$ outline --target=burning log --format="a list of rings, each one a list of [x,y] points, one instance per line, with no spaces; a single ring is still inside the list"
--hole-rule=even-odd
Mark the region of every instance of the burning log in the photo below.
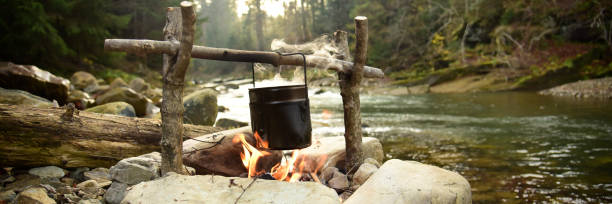
[[[86,112],[79,112],[75,109],[55,108],[38,108],[0,104],[0,166],[25,167],[43,166],[52,165],[63,167],[109,167],[124,158],[141,155],[154,151],[160,151],[159,143],[161,139],[161,125],[159,120],[152,119],[127,117]],[[184,125],[184,136],[189,138],[219,131],[219,128],[203,126]]]
[[[252,132],[250,126],[241,128],[224,131],[187,140],[183,144],[183,160],[185,165],[195,168],[197,174],[211,174],[229,176],[239,176],[250,171],[244,166],[251,166],[248,162],[242,161],[241,154],[246,158],[245,147],[239,138],[237,143],[234,138],[242,136],[244,141],[249,145],[258,143]],[[273,166],[281,161],[282,155],[282,151],[267,151],[265,157],[262,152],[259,160],[253,159],[252,167],[253,174],[256,169],[269,173]],[[251,160],[250,155],[253,155],[250,151],[247,160]],[[249,151],[257,150],[255,147]]]

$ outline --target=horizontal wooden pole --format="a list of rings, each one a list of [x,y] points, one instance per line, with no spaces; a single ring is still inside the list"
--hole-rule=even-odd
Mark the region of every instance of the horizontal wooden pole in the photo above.
[[[279,55],[279,53],[267,51],[252,51],[232,49],[201,46],[193,45],[191,57],[195,58],[224,61],[265,63],[276,65],[303,65],[303,61],[302,56],[298,55],[285,56]],[[142,40],[122,39],[106,39],[104,47],[106,51],[118,51],[134,53],[140,53],[163,54],[175,55],[178,50],[178,42],[175,43],[167,41]],[[339,72],[350,73],[354,63],[335,59],[317,56],[306,55],[307,66],[325,69],[331,69]],[[384,73],[379,69],[374,67],[364,66],[363,75],[368,78],[384,78]]]

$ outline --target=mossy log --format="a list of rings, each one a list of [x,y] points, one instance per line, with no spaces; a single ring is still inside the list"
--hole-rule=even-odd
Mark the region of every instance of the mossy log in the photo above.
[[[67,106],[63,108],[35,108],[27,106],[19,106],[0,104],[0,166],[25,167],[52,165],[63,167],[109,167],[121,159],[160,150],[161,130],[161,121],[153,119],[127,117],[86,112],[80,112]],[[193,138],[220,131],[222,129],[206,126],[184,125],[184,137]]]

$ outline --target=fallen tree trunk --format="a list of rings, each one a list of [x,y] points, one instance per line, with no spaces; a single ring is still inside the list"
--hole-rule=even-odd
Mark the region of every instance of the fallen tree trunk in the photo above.
[[[75,109],[67,108],[38,108],[0,104],[0,166],[23,167],[29,167],[51,165],[62,167],[109,167],[121,159],[160,150],[161,130],[161,122],[155,119],[135,118],[86,112],[79,112]],[[184,125],[184,137],[193,138],[218,131],[222,129],[206,126]]]
[[[235,136],[241,134],[245,136],[245,140],[254,146],[255,140],[252,134],[252,128],[251,130],[251,126],[228,130],[186,140],[183,144],[183,158],[184,164],[194,168],[199,175],[205,174],[209,174],[229,176],[239,176],[247,171],[242,162],[240,155],[244,150],[240,142],[233,140]],[[282,158],[282,151],[271,150],[269,155],[264,156],[257,161],[257,171],[265,169],[268,173],[272,167],[280,162]]]

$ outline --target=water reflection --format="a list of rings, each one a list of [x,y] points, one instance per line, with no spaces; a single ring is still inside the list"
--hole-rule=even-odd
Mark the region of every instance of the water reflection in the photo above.
[[[387,159],[394,158],[419,161],[459,172],[469,180],[473,189],[473,198],[475,203],[521,202],[552,203],[612,202],[612,116],[612,107],[610,102],[599,100],[578,100],[571,98],[541,96],[531,93],[519,93],[510,92],[487,94],[434,94],[399,97],[389,96],[362,96],[362,122],[368,126],[363,129],[366,135],[381,138]],[[311,111],[314,124],[313,134],[319,136],[343,135],[340,95],[334,92],[311,96]],[[332,113],[323,118],[323,109]]]

